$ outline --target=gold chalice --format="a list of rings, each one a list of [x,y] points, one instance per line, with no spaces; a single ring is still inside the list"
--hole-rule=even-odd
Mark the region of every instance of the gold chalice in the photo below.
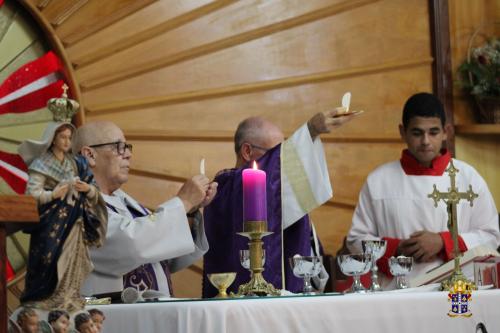
[[[226,291],[229,286],[234,282],[236,276],[236,272],[226,272],[224,273],[215,273],[209,274],[207,275],[209,280],[214,287],[218,289],[219,292],[216,298],[227,298],[228,296],[227,292]]]

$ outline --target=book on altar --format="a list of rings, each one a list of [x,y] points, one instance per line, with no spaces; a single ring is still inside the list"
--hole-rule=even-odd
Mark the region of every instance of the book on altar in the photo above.
[[[500,254],[496,250],[483,246],[478,246],[463,253],[460,259],[460,266],[463,274],[470,279],[474,278],[474,262],[484,262],[496,258],[496,259],[500,258]],[[417,287],[428,284],[440,282],[449,277],[454,272],[454,259],[447,262],[430,270],[425,273],[409,278],[409,283],[410,287]]]
[[[478,261],[474,261],[474,279],[477,286],[493,285],[494,288],[500,288],[500,257],[491,257],[484,260]]]

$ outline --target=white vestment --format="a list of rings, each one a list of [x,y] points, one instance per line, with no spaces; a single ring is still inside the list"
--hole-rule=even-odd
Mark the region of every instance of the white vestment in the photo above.
[[[165,260],[169,260],[169,268],[172,273],[188,266],[195,261],[201,258],[208,249],[208,244],[201,218],[195,219],[193,226],[193,236],[189,227],[184,206],[179,198],[175,197],[160,205],[154,213],[143,217],[134,218],[127,207],[127,205],[140,212],[145,210],[139,203],[123,191],[119,189],[111,195],[102,195],[108,206],[108,228],[105,241],[102,247],[90,251],[95,268],[86,280],[82,289],[82,295],[90,295],[120,291],[123,289],[123,275],[144,264],[151,263],[154,269],[160,291],[165,294],[169,294],[167,278],[159,262]]]
[[[288,228],[304,216],[330,199],[333,194],[323,147],[322,143],[319,136],[312,140],[307,124],[303,124],[292,136],[282,143],[281,148],[281,187],[282,199],[282,229]],[[329,276],[323,265],[320,274],[312,279],[317,290],[323,291],[328,280]],[[311,255],[320,255],[319,246],[319,241],[311,218],[310,220],[312,232],[314,249],[311,247]],[[284,277],[284,268],[282,268],[282,273]],[[286,259],[282,261],[285,265]]]
[[[360,193],[359,201],[354,213],[352,225],[347,237],[347,244],[350,251],[356,253],[362,252],[361,240],[379,239],[383,237],[396,238],[401,240],[408,239],[412,233],[424,230],[437,233],[447,231],[448,216],[445,203],[441,201],[436,208],[432,199],[427,197],[433,190],[433,183],[440,192],[447,192],[450,187],[450,179],[446,171],[442,176],[406,175],[399,161],[394,161],[379,167],[370,174]],[[481,245],[488,246],[495,250],[500,242],[500,237],[498,219],[498,212],[491,194],[484,180],[474,168],[464,162],[454,159],[453,163],[459,171],[456,177],[456,186],[460,192],[466,192],[470,183],[474,192],[480,196],[473,201],[473,207],[465,200],[461,200],[457,207],[458,230],[468,249]],[[414,263],[410,277],[422,274],[442,263],[442,258],[429,263]],[[394,283],[383,274],[379,274],[379,278],[384,289],[390,289],[394,288]]]

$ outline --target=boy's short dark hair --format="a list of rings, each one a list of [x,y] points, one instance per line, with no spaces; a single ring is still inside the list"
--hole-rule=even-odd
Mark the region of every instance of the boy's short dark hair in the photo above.
[[[80,331],[80,326],[85,323],[92,320],[89,313],[85,312],[82,312],[75,316],[74,320],[75,328],[78,331]]]
[[[407,129],[409,123],[412,118],[417,117],[435,117],[440,118],[442,126],[445,126],[446,119],[446,115],[442,104],[437,97],[432,94],[423,92],[425,93],[418,93],[410,97],[406,102],[403,109],[402,122],[405,129]]]
[[[23,307],[17,316],[17,321],[18,323],[22,321],[23,321],[29,317],[38,316],[38,314],[34,308],[30,307]]]
[[[99,316],[105,317],[103,312],[101,310],[97,309],[93,308],[95,309],[89,309],[88,312],[92,318],[93,315],[101,315]]]
[[[57,309],[50,311],[48,315],[48,320],[49,324],[51,324],[56,321],[62,316],[65,316],[69,321],[70,317],[68,311]]]

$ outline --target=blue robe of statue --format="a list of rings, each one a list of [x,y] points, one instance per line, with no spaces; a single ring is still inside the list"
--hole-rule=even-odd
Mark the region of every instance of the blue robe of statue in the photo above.
[[[58,282],[58,275],[57,264],[62,252],[65,242],[76,222],[81,219],[84,226],[84,239],[87,245],[101,244],[104,236],[103,227],[106,223],[107,214],[102,200],[94,207],[90,206],[85,193],[81,193],[72,201],[56,199],[38,206],[40,220],[38,224],[23,231],[31,235],[29,257],[27,266],[26,283],[25,290],[21,298],[21,302],[41,301],[50,297],[53,293]],[[91,185],[93,176],[85,158],[77,155],[74,159],[75,173],[83,181]]]

